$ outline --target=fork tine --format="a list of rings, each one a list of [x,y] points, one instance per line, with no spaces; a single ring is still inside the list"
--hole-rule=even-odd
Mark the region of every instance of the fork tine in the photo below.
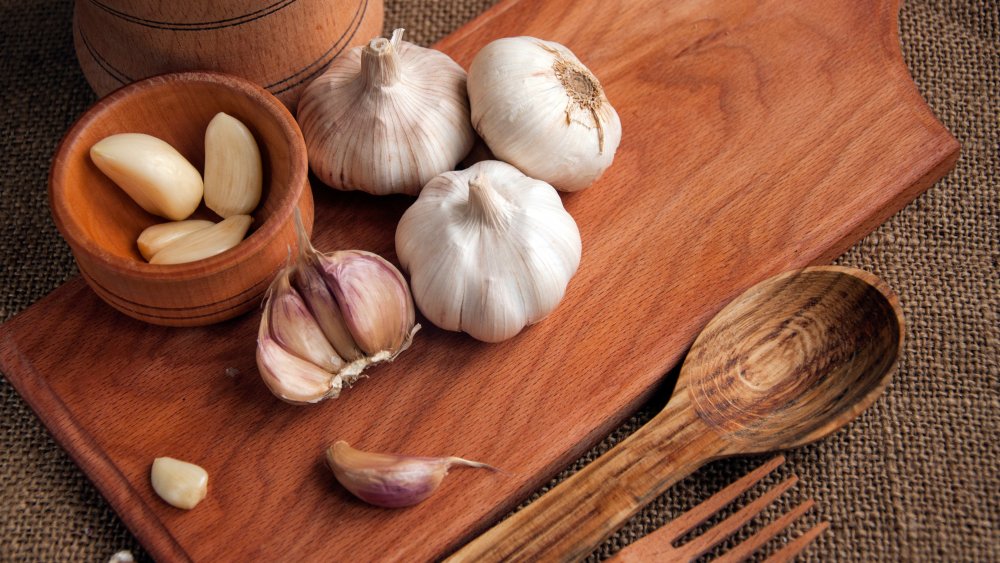
[[[717,563],[734,563],[746,559],[814,506],[814,501],[809,499],[773,521],[746,540],[728,551],[716,560]]]
[[[729,485],[698,505],[662,527],[657,532],[662,538],[670,538],[671,543],[692,530],[702,523],[724,506],[731,502],[786,461],[783,456],[779,455]]]
[[[753,501],[703,534],[680,547],[683,552],[693,560],[698,557],[734,533],[791,487],[797,483],[798,477],[793,475]]]
[[[795,557],[805,549],[821,534],[829,527],[829,522],[823,521],[807,531],[765,560],[765,563],[784,563],[792,561]]]

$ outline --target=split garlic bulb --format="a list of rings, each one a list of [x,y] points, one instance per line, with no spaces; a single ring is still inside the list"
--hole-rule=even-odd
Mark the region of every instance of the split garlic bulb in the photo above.
[[[470,151],[474,141],[466,92],[466,72],[444,53],[402,41],[403,29],[396,29],[390,40],[378,38],[337,58],[325,72],[305,89],[299,103],[297,118],[302,129],[312,170],[325,184],[341,190],[359,190],[378,195],[394,193],[418,194],[424,184],[436,175],[453,168]]]
[[[268,292],[258,332],[257,365],[261,378],[274,395],[289,403],[305,404],[338,397],[342,390],[357,381],[367,367],[391,360],[407,349],[420,325],[416,324],[413,301],[403,275],[390,263],[374,253],[358,250],[339,251],[327,254],[321,253],[311,245],[297,216],[296,224],[299,241],[298,259],[278,273]]]
[[[434,324],[448,330],[463,331],[485,342],[498,342],[514,336],[525,327],[546,317],[560,302],[570,279],[576,272],[581,256],[581,239],[576,223],[565,209],[557,192],[547,183],[527,177],[511,165],[497,161],[482,161],[465,170],[441,174],[427,184],[416,201],[403,215],[396,231],[395,244],[401,265],[410,273],[413,296],[421,312]]]
[[[473,125],[497,158],[512,164],[529,176],[545,181],[562,191],[579,191],[591,185],[611,164],[621,138],[621,122],[596,77],[563,45],[530,37],[514,37],[496,40],[485,46],[475,57],[469,69],[468,87]]]

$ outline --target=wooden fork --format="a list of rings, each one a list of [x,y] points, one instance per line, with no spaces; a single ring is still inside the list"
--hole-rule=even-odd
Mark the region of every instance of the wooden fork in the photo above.
[[[703,534],[675,548],[673,543],[705,521],[782,464],[785,457],[778,456],[731,484],[708,499],[659,529],[622,549],[611,561],[618,563],[661,561],[693,561],[736,532],[797,482],[797,476],[793,475]],[[727,563],[745,560],[811,508],[814,504],[813,499],[808,499],[775,520],[746,540],[725,553],[713,561]],[[781,562],[790,561],[830,526],[829,522],[823,521],[796,538],[768,558],[767,562]]]

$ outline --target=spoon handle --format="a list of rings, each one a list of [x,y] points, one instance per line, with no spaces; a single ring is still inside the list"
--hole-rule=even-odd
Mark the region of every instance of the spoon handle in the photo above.
[[[723,444],[696,415],[687,390],[677,387],[669,404],[653,419],[611,450],[522,510],[494,527],[453,554],[447,561],[563,561],[583,559],[637,511],[675,483],[718,455],[723,450]]]

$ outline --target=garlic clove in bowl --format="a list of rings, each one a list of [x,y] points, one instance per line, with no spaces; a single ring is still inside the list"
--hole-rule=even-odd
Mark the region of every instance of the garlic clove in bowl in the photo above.
[[[611,164],[621,138],[621,122],[597,78],[571,51],[561,44],[530,37],[513,37],[492,41],[477,53],[469,69],[468,87],[473,125],[497,158],[515,166],[529,176],[546,182],[563,191],[580,191],[595,182]]]
[[[441,174],[426,185],[417,200],[403,215],[397,228],[395,242],[400,263],[410,274],[413,297],[421,312],[434,324],[447,330],[463,331],[485,342],[498,342],[514,336],[526,326],[538,322],[556,308],[579,264],[582,248],[578,226],[563,206],[558,193],[547,183],[527,177],[509,164],[497,161],[482,161],[465,170]]]
[[[203,195],[203,180],[197,169],[170,144],[156,137],[140,133],[122,133],[106,137],[93,145],[90,150],[90,158],[98,168],[121,188],[141,207],[149,213],[173,220],[186,220],[199,205]]]
[[[158,252],[179,238],[196,231],[213,226],[213,222],[206,220],[190,219],[186,220],[155,224],[143,230],[137,240],[137,245],[142,256],[148,261]]]

